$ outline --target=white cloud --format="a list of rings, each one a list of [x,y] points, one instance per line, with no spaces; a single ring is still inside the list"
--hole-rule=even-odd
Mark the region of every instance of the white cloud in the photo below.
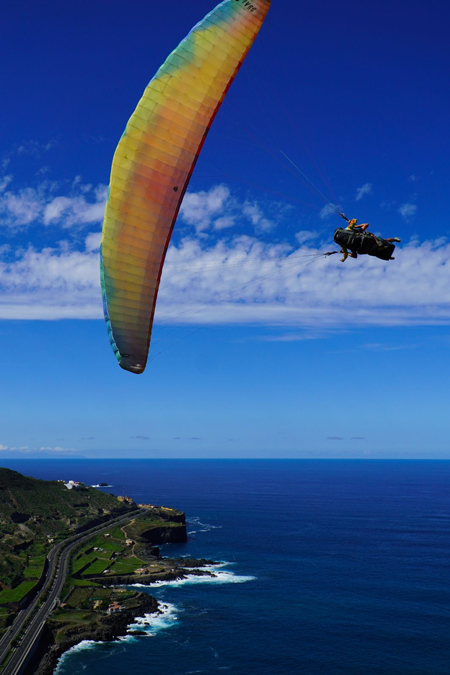
[[[12,176],[10,175],[6,175],[8,176],[3,176],[0,180],[0,192],[3,192],[11,181],[12,181]]]
[[[30,248],[23,252],[14,262],[0,262],[0,319],[22,319],[98,318],[102,317],[98,254],[93,252],[68,251],[65,245],[58,249],[47,248],[40,251]]]
[[[315,231],[311,231],[304,230],[297,232],[295,235],[297,242],[301,245],[306,242],[314,239],[318,237],[318,233]]]
[[[75,225],[81,225],[102,222],[105,208],[107,190],[107,186],[99,186],[94,192],[94,202],[88,202],[83,194],[79,196],[71,197],[57,197],[44,207],[43,221],[45,225],[53,224],[57,223],[64,228],[69,228]],[[90,192],[90,185],[89,190],[85,190],[80,185],[80,192]]]
[[[85,247],[87,252],[91,252],[99,250],[101,240],[102,232],[94,232],[96,233],[91,233],[86,237],[85,242]]]
[[[6,190],[0,197],[0,223],[12,229],[28,226],[34,221],[38,220],[42,212],[43,206],[41,196],[37,190],[30,188],[24,188],[15,193]]]
[[[278,335],[264,336],[258,338],[258,341],[265,342],[284,342],[289,343],[291,342],[308,341],[320,339],[324,336],[323,335],[310,331],[311,332],[295,333],[291,333]]]
[[[44,446],[39,448],[40,451],[47,451],[66,452],[68,451],[68,449],[58,446],[53,447],[53,446]]]
[[[233,227],[235,224],[235,218],[231,216],[227,216],[219,218],[214,222],[214,229],[218,231],[228,228]]]
[[[58,220],[61,218],[65,211],[69,209],[72,203],[72,199],[65,197],[57,197],[44,207],[44,224],[47,225],[53,221]]]
[[[411,220],[415,215],[417,211],[417,207],[415,204],[411,203],[404,203],[398,210],[398,211],[405,220]]]
[[[16,190],[6,189],[12,181],[11,176],[4,178],[0,186],[0,224],[13,230],[18,230],[42,223],[46,225],[56,225],[64,228],[102,222],[107,190],[106,186],[100,185],[94,190],[90,187],[74,182],[71,194],[62,196],[55,196],[58,185],[46,180],[34,188],[27,187]]]
[[[266,207],[258,202],[248,200],[241,202],[232,196],[228,187],[224,185],[213,186],[209,191],[190,192],[186,194],[180,209],[180,217],[186,223],[195,227],[197,234],[205,234],[209,231],[218,231],[232,227],[240,223],[250,223],[255,233],[259,234],[271,231],[275,228],[279,220],[286,213],[286,206],[279,204],[270,204]],[[265,212],[267,210],[275,210],[275,217]]]
[[[402,345],[394,345],[396,346],[380,343],[370,343],[363,345],[363,348],[372,351],[380,352],[399,351],[407,349],[415,349],[416,345],[412,344]]]
[[[219,185],[214,187],[208,192],[204,191],[187,193],[181,205],[180,214],[183,220],[188,224],[193,225],[198,233],[211,228],[215,219],[222,220],[225,215],[224,210],[226,206],[230,206],[230,191],[225,185]]]
[[[169,248],[156,311],[156,322],[177,324],[255,324],[316,331],[349,325],[450,324],[450,245],[444,240],[420,243],[413,241],[397,250],[395,262],[386,263],[366,256],[341,264],[337,256],[320,257],[326,249],[315,243],[317,232],[304,230],[296,233],[297,249],[287,244],[264,243],[256,237],[240,236],[218,238],[220,232],[237,224],[248,223],[258,234],[272,229],[286,214],[282,204],[235,199],[226,185],[218,185],[207,191],[186,194],[180,217],[195,228],[192,235]],[[84,235],[84,250],[78,250],[80,233],[68,231],[66,242],[40,249],[32,246],[14,251],[11,247],[0,247],[0,319],[99,319],[103,317],[99,277],[98,249],[101,235],[97,230]],[[34,188],[11,190],[11,180],[0,195],[0,212],[3,223],[17,228],[39,223],[66,228],[91,224],[99,225],[102,221],[106,187],[85,185],[78,176],[68,187],[69,195],[60,194],[61,186],[45,182]],[[400,211],[404,217],[412,217],[417,209],[414,203],[402,205]],[[322,217],[335,213],[337,206],[329,205],[322,210]],[[215,234],[213,239],[205,238],[206,229]]]
[[[250,222],[253,226],[256,233],[262,233],[269,232],[276,227],[276,222],[265,217],[260,206],[256,201],[252,202],[246,201],[243,206],[242,213]]]
[[[190,237],[169,249],[156,310],[156,322],[175,325],[198,324],[253,324],[319,331],[352,325],[450,325],[450,244],[443,241],[418,243],[413,242],[396,250],[396,261],[385,262],[366,256],[341,264],[337,255],[327,258],[319,256],[325,249],[303,245],[296,249],[282,244],[266,244],[253,237],[242,236],[218,241],[206,247],[203,239]],[[0,319],[59,319],[63,318],[100,319],[102,315],[98,254],[94,250],[94,240],[98,242],[98,233],[90,233],[85,251],[72,251],[65,247],[42,250],[28,249],[11,262],[0,262]]]
[[[12,155],[16,154],[20,156],[21,155],[30,155],[35,157],[39,157],[43,154],[54,148],[57,144],[56,139],[52,139],[46,143],[42,143],[38,141],[32,140],[25,141],[21,145],[16,147],[11,153]]]
[[[227,243],[219,242],[213,247],[203,250],[198,240],[186,239],[177,247],[170,248],[163,276],[156,320],[165,323],[256,323],[281,326],[319,328],[352,325],[421,325],[450,323],[450,267],[446,263],[450,256],[450,245],[440,242],[412,243],[396,250],[396,261],[385,262],[366,256],[341,264],[337,256],[312,258],[323,250],[304,246],[294,251],[284,247],[263,244],[256,239],[241,237]]]
[[[373,190],[373,185],[370,183],[366,183],[361,187],[357,189],[356,198],[355,196],[355,201],[360,201],[363,197],[367,195],[372,194]]]
[[[25,454],[29,454],[37,452],[45,452],[49,451],[59,453],[69,453],[73,452],[71,449],[58,446],[37,447],[31,448],[28,446],[8,446],[0,444],[0,451],[17,452]]]
[[[327,203],[320,211],[319,213],[319,217],[324,220],[336,215],[336,213],[340,211],[340,207],[337,205],[331,203]]]

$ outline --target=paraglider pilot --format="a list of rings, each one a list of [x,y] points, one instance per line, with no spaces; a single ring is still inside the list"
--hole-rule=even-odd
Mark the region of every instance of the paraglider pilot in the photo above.
[[[397,237],[385,239],[376,236],[372,233],[367,231],[368,223],[357,225],[357,220],[353,219],[349,220],[343,213],[339,214],[346,220],[348,224],[346,228],[337,228],[334,234],[334,240],[341,248],[343,254],[342,263],[349,257],[357,258],[358,254],[366,254],[374,256],[383,260],[394,260],[392,254],[395,248],[394,242],[401,242]]]

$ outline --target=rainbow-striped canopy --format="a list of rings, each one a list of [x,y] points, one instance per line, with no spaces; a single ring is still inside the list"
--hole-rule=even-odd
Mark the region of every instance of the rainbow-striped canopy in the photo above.
[[[128,123],[114,155],[104,220],[101,248],[101,276],[104,312],[111,344],[121,367],[135,373],[142,373],[146,364],[157,295],[164,260],[175,221],[197,159],[207,133],[228,89],[260,29],[270,5],[270,0],[224,0],[196,26],[170,55],[150,82]]]

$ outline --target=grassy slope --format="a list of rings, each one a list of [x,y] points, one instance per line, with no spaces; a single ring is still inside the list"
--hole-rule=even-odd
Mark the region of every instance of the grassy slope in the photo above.
[[[57,540],[68,536],[77,528],[108,512],[114,514],[126,511],[129,507],[121,503],[113,496],[92,488],[68,491],[62,483],[36,480],[5,469],[0,469],[0,636],[14,615],[5,603],[18,601],[40,575],[47,551],[53,544],[48,543],[48,536]],[[134,548],[126,544],[125,539],[130,537],[139,542],[141,534],[155,528],[180,528],[184,522],[184,514],[174,510],[154,507],[145,515],[132,520],[126,527],[113,526],[109,531],[109,535],[95,535],[76,550],[71,558],[70,573],[61,597],[67,600],[67,608],[54,617],[57,625],[61,622],[61,634],[58,639],[64,638],[65,627],[85,621],[96,623],[112,600],[133,602],[136,593],[114,588],[102,589],[98,577],[95,581],[89,574],[101,574],[106,567],[114,574],[131,574],[146,563],[146,559],[135,555]],[[80,610],[87,610],[86,615],[81,616]],[[177,518],[181,522],[173,522],[171,518]]]
[[[41,530],[51,534],[52,529],[57,534],[60,530],[61,520],[67,527],[79,526],[106,511],[120,511],[123,507],[114,496],[92,488],[85,488],[78,490],[68,490],[63,483],[55,481],[45,481],[23,476],[17,472],[6,469],[0,467],[0,521],[4,521],[4,526],[15,529],[22,519],[28,517],[23,524],[35,531]],[[30,524],[29,519],[34,517],[36,519]]]
[[[129,507],[119,502],[116,497],[92,488],[84,487],[78,490],[68,490],[63,483],[56,481],[44,481],[24,476],[8,469],[0,468],[0,603],[15,601],[20,593],[17,587],[25,580],[36,580],[40,577],[46,553],[52,544],[49,539],[57,540],[68,536],[81,527],[107,514],[115,515],[126,511]],[[71,476],[61,476],[68,481]],[[11,589],[17,589],[16,593],[10,593]]]

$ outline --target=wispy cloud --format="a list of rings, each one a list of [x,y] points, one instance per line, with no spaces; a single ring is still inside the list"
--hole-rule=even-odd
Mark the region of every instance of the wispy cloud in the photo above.
[[[93,232],[88,235],[85,240],[85,247],[87,252],[90,253],[99,250],[101,239],[101,232]]]
[[[61,454],[67,453],[71,453],[74,451],[71,449],[58,446],[43,446],[39,447],[19,446],[9,446],[0,444],[0,451],[9,452],[17,452],[26,454],[48,452],[56,453]]]
[[[371,351],[379,352],[400,351],[398,350],[412,349],[416,348],[416,345],[412,344],[390,345],[382,343],[369,343],[364,345],[363,344],[363,348]]]
[[[417,211],[417,205],[413,203],[409,202],[399,206],[401,207],[397,210],[403,218],[407,221],[411,220],[415,215]]]
[[[223,184],[212,187],[209,191],[188,192],[183,201],[180,211],[180,217],[183,222],[194,227],[198,235],[220,231],[231,228],[238,224],[250,224],[256,234],[266,233],[273,230],[288,209],[287,205],[272,204],[262,204],[255,200],[248,200],[242,201],[231,195],[229,188]]]
[[[43,200],[39,190],[29,188],[25,188],[15,192],[4,190],[0,197],[0,213],[2,225],[12,229],[16,229],[29,226],[30,224],[39,220],[42,214],[44,206]]]
[[[182,321],[185,315],[187,323],[264,323],[268,325],[303,326],[315,329],[343,325],[418,325],[450,322],[450,269],[447,264],[450,253],[450,245],[442,242],[411,243],[397,250],[395,262],[384,263],[368,256],[342,264],[335,258],[319,258],[311,262],[311,255],[320,254],[321,250],[304,246],[295,250],[263,244],[256,239],[241,237],[206,248],[198,241],[188,238],[170,249],[162,281],[158,320],[164,323]],[[176,274],[177,265],[183,269],[183,278]],[[191,265],[192,275],[185,274]],[[351,309],[346,300],[352,298]],[[375,292],[366,293],[370,287]]]
[[[328,219],[332,216],[334,215],[341,210],[339,206],[331,203],[328,203],[321,209],[319,213],[319,217],[324,220]]]
[[[61,196],[55,198],[43,208],[43,221],[44,225],[57,224],[64,228],[102,222],[105,207],[107,190],[106,186],[99,186],[94,190],[88,190],[91,201],[88,201],[85,193],[78,196],[68,197]]]
[[[13,179],[12,176],[8,175],[1,178],[0,179],[0,193],[3,192],[12,180]]]
[[[442,325],[450,323],[450,244],[443,240],[410,243],[397,249],[395,262],[384,262],[365,256],[341,264],[337,256],[326,258],[320,255],[330,247],[321,245],[314,231],[297,231],[296,244],[265,242],[258,236],[231,235],[224,219],[234,218],[264,232],[263,220],[274,221],[272,214],[280,210],[279,205],[234,198],[227,186],[219,185],[206,192],[187,195],[183,209],[184,223],[194,226],[188,235],[170,246],[164,268],[156,311],[156,322],[177,325],[227,324],[258,325],[292,330],[270,340],[287,341],[308,339],[305,335],[350,326],[379,325]],[[59,187],[49,183],[12,192],[8,183],[0,196],[0,208],[7,209],[10,217],[21,223],[46,222],[48,227],[63,227],[66,241],[44,248],[30,246],[26,248],[0,247],[0,319],[101,319],[103,315],[100,289],[98,250],[100,235],[98,229],[103,215],[104,187],[87,185],[78,177],[68,187],[68,195],[57,194]],[[205,228],[215,232],[215,237],[205,237]],[[87,232],[78,228],[90,225]]]
[[[157,306],[156,321],[178,325],[195,324],[254,324],[321,331],[335,327],[362,325],[442,325],[450,323],[450,244],[443,242],[413,242],[398,249],[395,262],[383,262],[366,256],[342,264],[335,258],[320,258],[321,249],[304,246],[294,249],[287,245],[263,243],[256,238],[240,236],[206,245],[202,238],[188,237],[169,249]],[[75,251],[64,245],[54,248],[17,250],[15,257],[6,251],[7,258],[0,262],[0,317],[4,319],[102,318],[98,255],[89,236],[85,251]],[[302,334],[279,339],[305,339]],[[382,349],[381,345],[371,345],[370,349]],[[353,300],[349,308],[348,297]]]
[[[223,229],[224,218],[233,218],[226,212],[232,209],[232,202],[229,189],[223,185],[217,185],[209,191],[200,191],[196,193],[187,193],[184,198],[180,211],[181,218],[188,224],[194,226],[197,232],[199,233],[214,227],[216,220],[220,222],[219,229]],[[232,219],[228,224],[232,224]]]
[[[34,140],[29,140],[25,141],[16,147],[10,154],[13,155],[15,154],[20,155],[30,155],[35,157],[39,157],[52,149],[57,145],[57,139],[51,139],[44,143]]]
[[[4,227],[14,231],[28,228],[34,225],[57,226],[64,229],[89,225],[102,222],[106,198],[107,187],[101,184],[95,188],[77,182],[73,183],[68,195],[57,195],[58,190],[63,188],[56,183],[46,180],[33,187],[14,189],[12,176],[6,176],[0,180],[0,211],[1,223]]]
[[[0,318],[58,319],[65,318],[100,318],[102,314],[98,256],[97,252],[70,251],[63,245],[57,249],[46,248],[41,251],[30,248],[17,254],[17,258],[11,262],[0,262]]]
[[[373,187],[372,183],[367,183],[362,186],[362,187],[358,188],[356,194],[355,201],[359,201],[365,197],[365,196],[373,193]]]
[[[138,436],[134,436],[130,437],[131,439],[144,440],[151,440],[151,437],[149,437],[145,435],[136,435]]]
[[[269,232],[276,227],[276,223],[272,220],[270,220],[264,216],[261,208],[257,202],[250,202],[246,201],[243,206],[243,215],[249,219],[254,228],[256,233],[262,233]]]
[[[324,335],[320,335],[314,332],[304,332],[302,333],[290,333],[278,335],[263,336],[257,337],[258,341],[269,342],[284,342],[288,343],[290,342],[307,341],[320,339]]]
[[[297,242],[301,245],[309,241],[311,241],[317,238],[318,236],[318,232],[314,230],[308,231],[310,230],[304,230],[297,232],[295,235]]]
[[[345,440],[342,437],[338,436],[330,436],[326,438],[328,439],[326,440],[340,441]]]

